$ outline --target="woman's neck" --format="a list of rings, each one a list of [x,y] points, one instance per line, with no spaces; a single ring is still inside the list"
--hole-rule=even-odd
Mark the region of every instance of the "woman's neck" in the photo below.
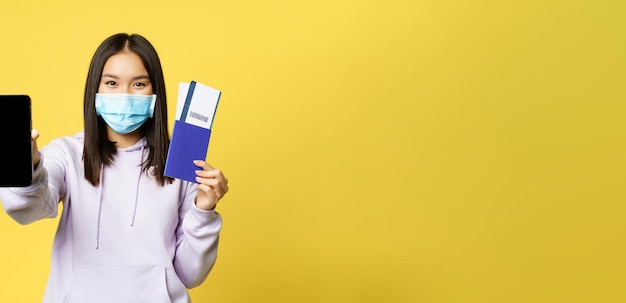
[[[136,144],[143,136],[142,131],[141,133],[141,128],[134,131],[128,134],[120,134],[114,131],[109,127],[107,125],[107,134],[109,141],[114,142],[117,148],[127,148],[132,146]]]

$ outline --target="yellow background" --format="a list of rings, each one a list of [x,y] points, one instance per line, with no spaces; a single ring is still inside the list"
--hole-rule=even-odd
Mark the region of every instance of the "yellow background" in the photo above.
[[[223,91],[209,150],[209,162],[224,170],[231,183],[231,191],[218,207],[225,222],[216,266],[204,285],[190,291],[197,302],[626,302],[625,190],[626,152],[625,95],[626,61],[626,6],[623,1],[480,0],[404,1],[127,1],[2,1],[0,8],[0,93],[27,93],[33,98],[33,127],[41,130],[40,146],[56,137],[73,134],[82,128],[82,95],[89,61],[100,41],[116,32],[141,33],[155,44],[165,71],[172,122],[178,82],[196,80]],[[20,226],[0,211],[0,302],[40,302],[47,277],[51,244],[58,219]]]

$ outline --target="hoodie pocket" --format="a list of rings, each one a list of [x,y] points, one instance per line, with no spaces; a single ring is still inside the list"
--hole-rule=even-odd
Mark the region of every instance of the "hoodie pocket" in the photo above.
[[[149,302],[162,303],[171,302],[167,291],[165,267],[131,267],[96,265],[91,266],[77,266],[75,269],[75,274],[72,286],[64,302],[69,303],[108,303],[113,302],[120,303],[131,302],[135,303],[140,302]]]

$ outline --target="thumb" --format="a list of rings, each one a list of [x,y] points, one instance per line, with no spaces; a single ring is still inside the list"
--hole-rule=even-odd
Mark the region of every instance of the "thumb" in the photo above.
[[[36,141],[38,139],[39,135],[39,134],[38,130],[34,129],[31,130],[32,146],[32,159],[34,167],[35,167],[39,164],[40,160],[40,158]]]
[[[32,129],[31,132],[31,136],[34,141],[36,141],[38,139],[39,135],[39,133],[37,129]]]

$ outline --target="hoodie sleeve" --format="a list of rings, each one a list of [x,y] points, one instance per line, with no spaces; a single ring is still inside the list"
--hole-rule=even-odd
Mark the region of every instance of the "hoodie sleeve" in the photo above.
[[[41,160],[34,172],[31,186],[26,187],[0,188],[0,199],[5,210],[9,216],[19,223],[25,225],[44,218],[53,218],[57,216],[60,193],[55,194],[49,190],[55,185],[49,186],[49,177],[48,170],[44,162],[44,153],[41,153]]]
[[[194,201],[196,194],[197,184],[188,183],[182,204],[179,210],[179,224],[176,233],[177,238],[176,243],[176,252],[174,260],[174,267],[180,279],[187,288],[191,288],[199,286],[207,277],[216,261],[219,238],[219,234],[222,224],[221,216],[215,210],[205,211],[197,208]]]

